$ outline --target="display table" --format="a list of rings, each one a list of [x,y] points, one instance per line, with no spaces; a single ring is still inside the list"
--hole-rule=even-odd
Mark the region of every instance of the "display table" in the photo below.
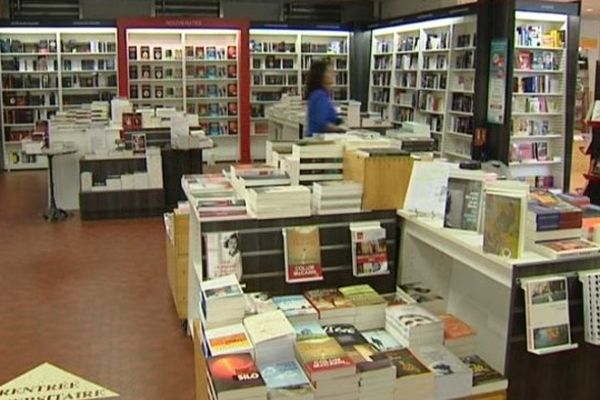
[[[419,219],[403,211],[399,211],[401,229],[399,265],[399,283],[421,281],[448,300],[447,312],[455,314],[477,330],[478,354],[499,371],[503,371],[509,380],[509,399],[542,399],[595,398],[600,388],[600,382],[595,378],[600,367],[600,349],[585,343],[583,339],[583,308],[581,287],[577,280],[576,271],[600,268],[600,255],[576,257],[559,260],[551,260],[532,252],[525,252],[524,257],[517,260],[509,260],[482,252],[482,235],[437,227],[427,220]],[[579,343],[579,349],[542,356],[527,352],[524,296],[520,286],[520,279],[546,275],[563,275],[568,276],[572,341]]]

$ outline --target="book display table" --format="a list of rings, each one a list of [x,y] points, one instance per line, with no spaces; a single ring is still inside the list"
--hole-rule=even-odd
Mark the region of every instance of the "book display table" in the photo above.
[[[505,374],[509,381],[508,398],[513,399],[566,399],[577,393],[578,398],[593,399],[600,388],[600,383],[592,378],[600,366],[600,349],[584,342],[582,289],[578,281],[577,272],[600,268],[600,255],[574,257],[556,260],[551,260],[536,253],[526,251],[521,259],[511,260],[483,253],[482,248],[483,236],[476,233],[439,228],[425,219],[419,219],[406,212],[399,211],[401,229],[399,255],[399,283],[421,281],[447,300],[447,312],[458,315],[477,331],[477,352],[494,367]],[[550,276],[567,276],[571,335],[571,342],[580,344],[577,349],[546,355],[533,354],[527,351],[527,330],[525,318],[526,307],[521,284],[521,279]]]

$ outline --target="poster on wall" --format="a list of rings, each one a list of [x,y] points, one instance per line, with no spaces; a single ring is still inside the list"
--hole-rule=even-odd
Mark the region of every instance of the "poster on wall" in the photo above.
[[[508,41],[505,39],[495,39],[491,41],[490,50],[490,70],[488,86],[488,96],[487,119],[488,123],[498,124],[501,125],[505,123],[504,118],[506,102],[507,57]]]

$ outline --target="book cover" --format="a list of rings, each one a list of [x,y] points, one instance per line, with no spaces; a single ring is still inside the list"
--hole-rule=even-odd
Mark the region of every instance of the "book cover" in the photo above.
[[[289,396],[285,396],[283,397],[301,396],[304,394],[308,394],[313,392],[311,385],[299,364],[295,360],[278,363],[265,365],[260,371],[270,392],[273,389],[287,389],[290,391]],[[276,392],[281,395],[285,395],[279,390]]]
[[[229,136],[230,135],[237,135],[238,133],[238,122],[236,121],[229,121],[227,127]]]
[[[250,315],[273,311],[277,310],[277,307],[270,296],[268,292],[252,292],[248,293],[243,293],[246,301],[246,315]]]
[[[158,80],[164,79],[163,78],[164,76],[163,71],[163,67],[161,66],[156,66],[154,69],[154,78]]]
[[[448,228],[472,231],[478,231],[481,220],[483,191],[483,181],[461,178],[450,177],[448,181],[448,193],[444,221],[444,227]]]
[[[295,343],[296,352],[304,367],[310,376],[317,373],[343,368],[351,367],[354,365],[350,358],[346,356],[345,352],[335,339],[331,338],[326,338],[322,339],[308,340]]]
[[[463,357],[462,356],[461,361],[470,368],[473,372],[473,386],[477,386],[504,379],[504,376],[494,369],[485,361],[477,355],[473,355],[469,356]]]
[[[369,285],[365,284],[355,285],[343,287],[339,288],[339,290],[354,306],[358,306],[379,305],[387,304],[386,300],[381,296]]]
[[[233,275],[228,275],[201,282],[202,297],[206,300],[210,300],[222,298],[243,296],[243,293],[240,287],[238,279]]]
[[[237,47],[235,46],[229,45],[231,46],[227,46],[227,59],[234,60],[238,59],[237,58]]]
[[[138,79],[138,67],[134,65],[130,66],[129,67],[129,79],[135,80]]]
[[[522,211],[524,198],[491,193],[486,193],[485,198],[484,229],[484,235],[483,248],[484,252],[495,254],[503,257],[516,258],[520,257],[522,250],[522,222],[523,215]]]
[[[198,59],[203,59],[205,58],[205,54],[204,47],[202,46],[196,46],[195,49],[195,58]]]
[[[142,85],[142,98],[152,98],[151,85]]]
[[[162,60],[162,47],[154,47],[153,50],[153,59],[156,60]]]
[[[142,79],[150,79],[151,77],[151,67],[147,65],[143,65],[141,68],[141,75]]]
[[[217,70],[216,66],[212,65],[210,65],[206,67],[206,78],[217,78]]]
[[[143,60],[149,60],[150,58],[150,47],[148,46],[141,46],[140,49],[140,58]]]
[[[277,307],[285,313],[288,318],[297,316],[312,315],[317,315],[316,311],[310,303],[304,296],[300,295],[289,295],[285,296],[279,296],[273,297],[273,301]]]
[[[233,79],[237,78],[237,65],[228,65],[227,68],[227,77],[231,79]]]
[[[216,47],[212,46],[210,46],[206,48],[206,59],[209,60],[217,60],[217,54]]]
[[[425,374],[429,374],[432,372],[407,348],[404,349],[392,350],[374,354],[370,357],[374,360],[389,359],[396,368],[396,377],[400,378],[408,376],[413,376]]]
[[[194,57],[194,47],[192,46],[185,46],[185,55],[186,59],[193,59]]]
[[[441,345],[431,345],[429,346],[422,346],[415,350],[415,353],[424,364],[428,368],[437,376],[444,376],[456,374],[464,374],[472,376],[472,372],[469,367],[464,364],[453,354],[447,349]],[[469,389],[472,387],[469,384]]]
[[[366,344],[367,342],[363,337],[355,326],[350,324],[329,324],[323,326],[323,330],[325,331],[328,336],[334,338],[342,347]]]
[[[240,249],[240,240],[238,232],[232,231],[227,232],[207,233],[205,237],[206,242],[207,264],[207,276],[209,279],[234,274],[239,281],[243,274],[242,266],[242,257]]]
[[[232,355],[226,355],[211,357],[207,360],[208,369],[216,392],[221,393],[230,392],[242,389],[247,389],[266,385],[250,354],[234,354]]]
[[[244,324],[251,339],[255,346],[258,347],[258,344],[280,338],[286,337],[290,337],[293,342],[295,339],[296,332],[294,328],[285,316],[281,310],[275,310],[247,317],[244,320]]]
[[[204,339],[207,343],[210,351],[210,355],[213,356],[236,353],[251,352],[253,347],[242,324],[236,324],[204,331]]]
[[[361,333],[363,337],[373,348],[377,352],[383,352],[391,350],[399,349],[404,347],[392,336],[384,329],[377,329],[375,330],[365,331]]]
[[[599,250],[600,248],[596,243],[583,239],[560,239],[562,240],[547,241],[543,241],[535,243],[539,246],[545,247],[551,251],[561,254],[562,253],[575,253],[580,252],[584,253],[589,251],[594,252]]]
[[[397,326],[406,329],[404,330],[409,330],[417,326],[433,324],[440,321],[436,316],[420,306],[416,305],[405,305],[392,307],[386,309],[386,317],[395,322]]]
[[[354,276],[359,277],[387,274],[389,274],[387,253],[386,232],[384,228],[378,225],[350,224],[352,248],[353,272]]]
[[[464,322],[451,314],[442,314],[437,317],[442,320],[444,324],[444,336],[446,340],[451,340],[466,337],[477,335],[474,329]]]
[[[238,110],[237,103],[231,102],[227,105],[228,116],[237,116],[238,112]]]
[[[532,55],[530,52],[526,51],[519,51],[517,55],[517,69],[528,70],[530,70],[532,66]]]
[[[316,289],[305,292],[306,297],[319,312],[331,310],[347,308],[349,309],[353,308],[352,303],[346,298],[337,289]]]
[[[129,46],[128,49],[128,59],[131,60],[137,60],[137,47],[135,46]]]
[[[309,321],[293,322],[292,324],[296,332],[296,340],[299,341],[318,339],[323,339],[328,337],[328,335],[322,326],[316,321]]]
[[[132,149],[134,154],[145,154],[146,150],[146,134],[144,133],[132,133],[131,137],[132,145]]]
[[[235,83],[231,83],[227,85],[227,96],[230,97],[237,97],[238,92],[237,89],[237,84]]]
[[[293,283],[323,280],[322,266],[321,261],[321,253],[319,233],[319,228],[314,226],[308,227],[282,228],[283,237],[286,279],[286,283]]]

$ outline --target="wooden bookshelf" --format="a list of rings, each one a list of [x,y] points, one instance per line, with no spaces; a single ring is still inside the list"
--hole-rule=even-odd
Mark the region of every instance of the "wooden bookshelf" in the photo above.
[[[332,87],[332,95],[335,101],[344,102],[349,100],[349,32],[343,31],[318,31],[283,29],[251,29],[250,33],[251,65],[251,98],[252,108],[251,131],[253,146],[253,159],[265,159],[264,148],[265,142],[269,137],[268,122],[265,118],[265,109],[271,104],[278,102],[283,94],[296,95],[303,95],[303,88],[305,84],[305,76],[313,60],[327,59],[331,62],[336,73],[336,83]]]
[[[372,40],[369,97],[369,111],[374,112],[398,125],[406,121],[414,121],[429,124],[436,145],[435,150],[444,156],[453,159],[470,159],[470,143],[465,136],[447,135],[447,131],[472,136],[474,92],[473,93],[475,70],[476,24],[476,15],[467,15],[458,17],[448,18],[375,29]]]
[[[566,104],[567,24],[567,15],[516,11],[515,16],[513,79],[512,86],[512,103],[509,165],[513,176],[527,181],[533,186],[544,186],[563,190],[565,163]]]
[[[19,140],[31,138],[37,121],[48,120],[57,112],[69,107],[76,106],[98,100],[109,100],[117,94],[117,49],[116,28],[104,27],[64,27],[56,28],[34,27],[0,27],[0,65],[2,108],[1,119],[4,156],[4,170],[14,170],[46,168],[46,158],[24,154]]]

